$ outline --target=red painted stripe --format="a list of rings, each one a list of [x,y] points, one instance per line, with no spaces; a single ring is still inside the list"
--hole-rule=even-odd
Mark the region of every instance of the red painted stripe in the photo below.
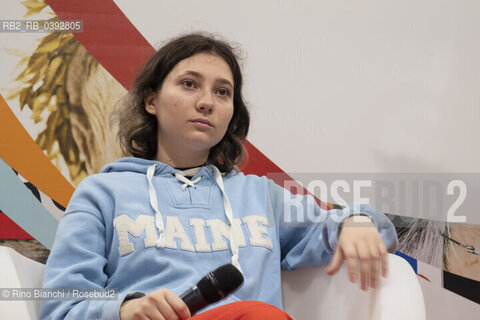
[[[0,211],[0,239],[34,239],[31,235],[26,232],[8,217],[7,215]]]
[[[417,273],[418,276],[424,279],[429,282],[431,282],[431,280],[430,280],[426,277],[423,275]]]
[[[62,20],[84,20],[84,31],[74,35],[97,61],[116,79],[128,90],[132,85],[137,74],[141,68],[156,51],[133,25],[113,1],[103,0],[86,0],[82,1],[66,0],[48,0],[47,3]],[[272,173],[282,173],[279,177],[275,178],[275,182],[282,185],[285,180],[292,180],[289,176],[247,140],[246,147],[249,153],[249,160],[243,171],[248,174],[265,175]],[[298,186],[298,193],[308,193],[303,187]],[[324,209],[329,207],[317,199]]]
[[[248,161],[245,167],[240,167],[245,174],[254,174],[260,176],[265,175],[276,183],[281,186],[285,186],[285,182],[289,180],[290,186],[289,191],[295,194],[310,194],[309,192],[293,179],[252,144],[246,140],[245,146],[248,153]],[[316,202],[324,209],[330,209],[332,206],[315,198]]]

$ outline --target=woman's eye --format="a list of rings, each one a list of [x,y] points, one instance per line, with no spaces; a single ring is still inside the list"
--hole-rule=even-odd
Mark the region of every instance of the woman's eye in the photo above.
[[[222,96],[228,96],[230,95],[230,91],[226,89],[222,89],[224,88],[217,90],[217,93]]]
[[[188,88],[194,88],[195,86],[194,82],[190,80],[186,80],[182,82],[182,85]]]

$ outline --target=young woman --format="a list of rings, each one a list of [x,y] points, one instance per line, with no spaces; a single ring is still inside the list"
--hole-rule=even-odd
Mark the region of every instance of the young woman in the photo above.
[[[178,297],[206,274],[229,261],[242,271],[245,281],[234,293],[193,319],[291,319],[281,309],[280,270],[330,263],[329,273],[333,275],[346,260],[351,282],[360,281],[362,289],[377,286],[379,275],[387,274],[387,252],[395,249],[397,240],[393,225],[384,215],[367,206],[355,207],[364,216],[354,220],[350,209],[324,211],[309,197],[294,197],[281,187],[264,177],[246,176],[236,170],[244,155],[243,143],[249,128],[249,114],[242,96],[242,74],[233,49],[226,43],[211,36],[199,34],[189,34],[175,39],[163,46],[145,66],[118,115],[120,140],[126,154],[130,155],[104,167],[100,174],[88,177],[78,186],[60,223],[45,273],[44,288],[117,288],[120,294],[117,301],[76,300],[44,301],[41,314],[44,319],[186,319],[191,316],[184,302]]]

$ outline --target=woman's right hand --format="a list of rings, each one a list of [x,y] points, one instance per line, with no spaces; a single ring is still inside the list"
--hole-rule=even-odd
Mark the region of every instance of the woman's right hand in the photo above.
[[[120,320],[127,320],[148,319],[153,320],[181,320],[190,318],[191,316],[189,309],[182,299],[169,290],[167,289],[159,289],[143,297],[129,300],[123,303],[120,309]]]

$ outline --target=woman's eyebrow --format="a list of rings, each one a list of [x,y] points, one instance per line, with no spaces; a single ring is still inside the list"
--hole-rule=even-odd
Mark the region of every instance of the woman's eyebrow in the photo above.
[[[202,79],[204,78],[203,75],[198,72],[190,70],[187,70],[180,75],[180,76],[185,75],[191,75]],[[231,86],[232,88],[234,87],[231,81],[228,80],[223,78],[218,78],[214,81]]]

